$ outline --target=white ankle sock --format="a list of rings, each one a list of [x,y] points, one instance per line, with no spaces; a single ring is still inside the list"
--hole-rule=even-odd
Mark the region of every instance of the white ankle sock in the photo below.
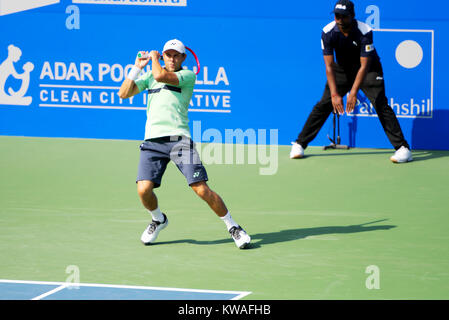
[[[153,220],[160,222],[162,222],[164,221],[164,217],[159,208],[159,207],[152,211],[148,210],[148,211],[151,215]]]
[[[234,226],[236,226],[237,227],[238,225],[232,218],[230,213],[228,212],[224,217],[220,217],[220,219],[224,221],[228,230],[228,231]]]

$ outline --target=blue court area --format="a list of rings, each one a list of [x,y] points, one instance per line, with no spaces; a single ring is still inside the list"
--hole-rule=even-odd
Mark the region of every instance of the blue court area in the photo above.
[[[237,300],[251,293],[249,292],[205,290],[170,288],[145,287],[93,284],[82,284],[28,281],[0,280],[0,300]]]

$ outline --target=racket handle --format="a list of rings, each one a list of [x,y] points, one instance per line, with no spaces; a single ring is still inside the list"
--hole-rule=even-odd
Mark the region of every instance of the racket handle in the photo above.
[[[150,57],[149,53],[145,53],[144,51],[139,51],[137,55],[139,59],[140,58],[141,58],[145,59]],[[163,56],[161,54],[160,56],[160,60],[163,60]]]
[[[144,59],[149,58],[149,53],[147,53],[143,51],[139,51],[137,55],[138,58],[142,58]]]

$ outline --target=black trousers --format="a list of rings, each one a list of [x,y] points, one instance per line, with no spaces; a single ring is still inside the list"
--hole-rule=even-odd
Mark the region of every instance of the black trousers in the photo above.
[[[380,122],[390,142],[396,150],[403,146],[410,148],[407,142],[404,138],[402,131],[396,116],[392,109],[388,104],[388,101],[385,95],[385,87],[382,72],[368,72],[360,88],[374,106]],[[333,109],[330,91],[327,82],[325,88],[322,98],[313,108],[305,124],[296,141],[305,149],[308,145],[317,135],[326,121]],[[355,78],[355,74],[347,74],[338,65],[335,69],[335,74],[338,93],[343,97],[351,90]]]

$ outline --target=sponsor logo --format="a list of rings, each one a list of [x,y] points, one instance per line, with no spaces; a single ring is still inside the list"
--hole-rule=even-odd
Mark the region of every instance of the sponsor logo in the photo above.
[[[366,52],[370,52],[374,50],[374,46],[373,44],[369,44],[365,46],[365,50]]]
[[[148,99],[147,94],[143,93],[124,100],[118,97],[118,91],[121,84],[133,65],[124,65],[117,63],[112,64],[106,63],[74,62],[50,61],[44,61],[39,74],[40,85],[39,101],[39,107],[53,107],[105,109],[146,110]],[[203,66],[196,79],[195,85],[189,107],[189,111],[197,112],[231,113],[231,97],[230,82],[224,66],[213,67]],[[190,67],[186,66],[184,68],[197,72],[197,66]],[[142,72],[151,72],[149,64]]]
[[[430,99],[420,99],[416,100],[413,98],[411,98],[407,101],[400,100],[396,98],[389,99],[389,104],[398,118],[432,118],[432,107]],[[357,103],[353,113],[349,113],[348,116],[371,117],[377,117],[377,114],[373,105],[367,98],[361,96],[357,101]]]
[[[13,13],[20,12],[36,8],[50,5],[59,3],[61,0],[0,0],[0,16]]]
[[[18,62],[22,55],[21,49],[11,44],[8,47],[8,57],[0,65],[0,104],[11,105],[30,105],[32,101],[32,97],[28,96],[25,96],[30,83],[30,73],[33,71],[34,67],[33,63],[27,61],[23,66],[23,72],[21,73],[15,70],[14,63]],[[11,86],[7,86],[8,80],[11,77],[22,82],[21,83],[20,88],[16,91]]]
[[[151,6],[187,6],[187,0],[72,0],[72,3],[85,4],[101,4],[122,5],[128,5]]]
[[[347,5],[337,4],[335,8],[335,9],[339,9],[346,10],[347,7],[345,6]]]

